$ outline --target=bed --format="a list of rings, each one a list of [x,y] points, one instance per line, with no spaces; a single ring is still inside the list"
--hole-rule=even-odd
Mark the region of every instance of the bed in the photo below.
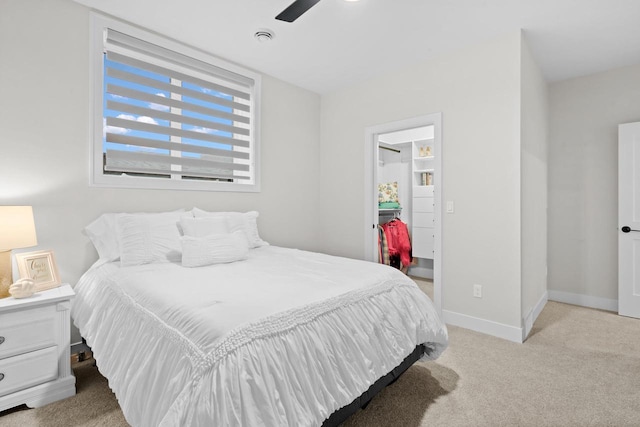
[[[71,317],[92,350],[100,371],[108,380],[129,423],[134,426],[312,426],[336,424],[418,358],[436,359],[447,346],[447,332],[428,297],[408,277],[388,266],[305,251],[270,246],[258,238],[256,215],[229,213],[219,216],[192,212],[139,215],[118,214],[86,229],[101,258],[85,273],[77,285]],[[236,251],[241,237],[242,254],[227,258]],[[103,242],[111,232],[115,242]],[[105,246],[111,245],[112,253],[105,256]],[[211,262],[212,254],[225,262]]]

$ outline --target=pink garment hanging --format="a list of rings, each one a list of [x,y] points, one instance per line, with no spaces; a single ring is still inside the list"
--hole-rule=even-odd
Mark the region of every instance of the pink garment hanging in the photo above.
[[[399,255],[403,266],[409,266],[412,259],[411,253],[412,249],[407,225],[399,219],[395,219],[382,225],[387,239],[389,255],[391,256],[395,255]]]

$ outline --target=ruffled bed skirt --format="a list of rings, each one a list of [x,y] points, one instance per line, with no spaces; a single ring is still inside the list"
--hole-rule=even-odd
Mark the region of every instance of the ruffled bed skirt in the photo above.
[[[336,410],[348,404],[396,366],[419,344],[426,344],[424,358],[435,359],[447,346],[447,332],[428,298],[412,283],[392,281],[355,291],[314,304],[290,310],[234,329],[218,341],[212,351],[204,352],[181,334],[133,300],[105,277],[94,276],[81,278],[72,310],[74,320],[93,352],[100,370],[108,379],[128,422],[134,426],[318,426]],[[83,287],[91,288],[91,292],[82,292]]]

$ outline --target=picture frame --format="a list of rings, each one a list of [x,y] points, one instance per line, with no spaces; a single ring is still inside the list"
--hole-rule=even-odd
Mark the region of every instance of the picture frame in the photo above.
[[[29,278],[35,280],[35,291],[37,292],[59,287],[61,282],[53,251],[41,251],[22,253],[17,253],[15,256],[18,267],[20,278]]]

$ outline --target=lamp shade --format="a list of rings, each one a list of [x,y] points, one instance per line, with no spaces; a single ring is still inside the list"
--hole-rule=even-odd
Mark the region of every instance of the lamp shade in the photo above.
[[[33,211],[31,206],[0,206],[0,251],[5,251],[18,248],[23,248],[37,245],[37,240],[33,216]]]

